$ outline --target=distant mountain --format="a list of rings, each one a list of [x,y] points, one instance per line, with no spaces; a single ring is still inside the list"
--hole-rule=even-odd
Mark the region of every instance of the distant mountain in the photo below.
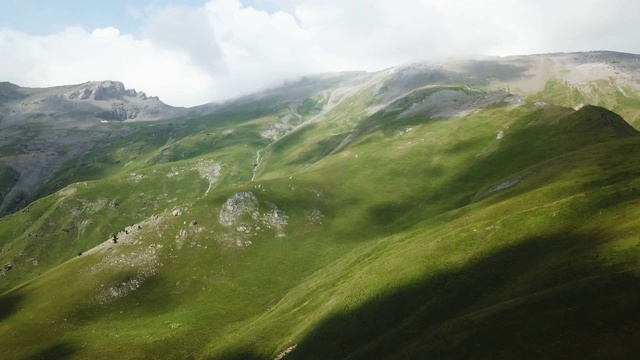
[[[10,83],[0,83],[0,128],[12,124],[29,122],[33,121],[38,122],[65,124],[65,125],[82,124],[98,121],[155,121],[183,117],[189,114],[188,109],[172,107],[163,103],[158,97],[148,96],[143,92],[132,89],[126,89],[123,83],[116,81],[102,81],[71,85],[60,86],[49,88],[23,88]]]

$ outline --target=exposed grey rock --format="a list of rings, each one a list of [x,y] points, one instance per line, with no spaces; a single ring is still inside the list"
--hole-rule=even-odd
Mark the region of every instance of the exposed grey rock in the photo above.
[[[322,224],[323,218],[324,220],[324,215],[317,209],[311,209],[313,210],[308,210],[304,212],[305,216],[306,219],[309,224],[314,224],[312,225],[318,224],[318,225]]]
[[[294,126],[286,123],[276,123],[269,126],[269,128],[261,132],[260,134],[262,138],[268,140],[275,141],[294,128]]]
[[[275,230],[277,236],[284,236],[284,229],[288,222],[288,217],[283,211],[278,208],[273,204],[269,204],[270,211],[263,214],[260,219],[263,225]]]
[[[429,115],[432,118],[446,118],[466,116],[473,112],[490,106],[499,104],[511,106],[523,105],[524,101],[521,97],[510,94],[504,91],[496,91],[487,93],[477,90],[445,89],[434,92],[417,102],[413,103],[398,116],[401,118],[423,114]],[[405,108],[408,106],[401,100],[408,99],[408,97],[396,101],[384,111],[397,111]]]
[[[231,226],[243,215],[252,213],[258,209],[258,200],[252,192],[242,192],[236,194],[227,200],[220,210],[219,221],[223,226]]]
[[[284,229],[288,223],[288,216],[274,204],[264,201],[263,206],[268,207],[267,211],[260,211],[260,203],[257,197],[251,192],[242,192],[234,195],[225,202],[220,211],[219,221],[223,226],[228,227],[235,225],[234,230],[241,237],[233,238],[233,241],[240,242],[246,245],[245,237],[253,235],[257,235],[258,231],[263,231],[265,228],[274,230],[277,236],[284,236]],[[240,220],[243,215],[250,215],[250,217]]]
[[[489,193],[491,193],[507,189],[512,187],[518,184],[521,180],[522,179],[516,178],[518,179],[513,179],[505,182],[497,186],[489,191]]]
[[[212,188],[217,181],[221,174],[222,168],[222,164],[214,161],[206,161],[202,160],[204,161],[199,161],[196,165],[195,169],[199,172],[200,176],[208,181],[209,185],[207,189],[204,194],[206,196]]]

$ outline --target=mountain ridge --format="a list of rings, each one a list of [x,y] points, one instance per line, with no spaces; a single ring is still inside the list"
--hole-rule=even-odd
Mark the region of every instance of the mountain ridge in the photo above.
[[[4,88],[10,88],[9,96],[4,95],[3,107],[4,119],[0,126],[5,126],[12,123],[28,121],[33,118],[40,122],[43,116],[53,119],[58,118],[73,119],[81,124],[92,119],[99,120],[136,120],[141,121],[160,120],[168,118],[181,116],[183,112],[181,108],[173,108],[161,102],[158,97],[147,97],[144,92],[138,92],[133,89],[126,89],[122,82],[114,81],[94,81],[80,84],[67,85],[45,88],[23,88],[16,85],[10,86],[5,85]]]

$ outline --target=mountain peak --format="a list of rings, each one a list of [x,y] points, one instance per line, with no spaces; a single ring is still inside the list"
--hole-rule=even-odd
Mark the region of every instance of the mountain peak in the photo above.
[[[576,115],[581,118],[583,122],[589,126],[607,129],[609,136],[616,136],[623,137],[638,136],[638,131],[626,121],[618,114],[600,106],[591,105],[587,105],[577,110]]]
[[[134,89],[126,89],[124,84],[119,81],[106,80],[104,81],[90,82],[74,86],[76,89],[65,94],[64,97],[70,100],[95,100],[99,101],[118,100],[123,100],[126,98],[138,98],[144,100],[148,98],[144,92],[138,92]]]
[[[95,120],[106,121],[125,121],[129,120],[140,121],[158,120],[181,117],[185,115],[185,109],[172,107],[163,103],[158,97],[151,97],[140,91],[126,88],[122,81],[104,80],[45,88],[25,88],[9,83],[0,83],[0,104],[4,109],[3,125],[9,125],[16,122],[35,121],[46,121],[52,117],[62,117],[71,119],[73,123]]]

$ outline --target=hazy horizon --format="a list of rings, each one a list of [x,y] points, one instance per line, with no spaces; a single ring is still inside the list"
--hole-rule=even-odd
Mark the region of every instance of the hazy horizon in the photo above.
[[[543,53],[604,50],[640,53],[640,40],[628,37],[634,30],[633,16],[640,11],[640,3],[627,0],[554,1],[496,0],[480,4],[471,0],[448,2],[433,0],[368,1],[262,0],[115,1],[102,4],[89,4],[75,0],[60,0],[53,5],[30,0],[0,0],[0,80],[28,87],[45,87],[105,80],[122,81],[127,87],[143,91],[173,106],[192,106],[226,99],[261,90],[304,75],[355,70],[374,71],[414,61],[444,59],[452,57],[499,56]]]

